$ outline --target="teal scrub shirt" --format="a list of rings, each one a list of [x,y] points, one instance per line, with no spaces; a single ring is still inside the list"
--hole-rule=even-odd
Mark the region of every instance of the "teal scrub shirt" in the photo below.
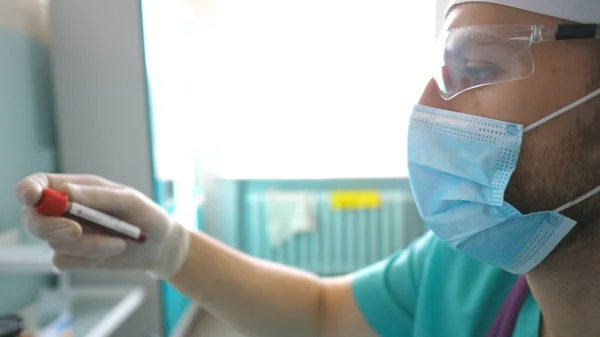
[[[360,310],[373,330],[383,337],[470,337],[481,337],[485,336],[502,304],[516,280],[517,276],[477,261],[453,250],[439,240],[429,231],[406,249],[387,259],[356,273],[352,286],[355,300]],[[513,337],[537,337],[539,333],[540,313],[538,305],[530,294],[519,313]]]

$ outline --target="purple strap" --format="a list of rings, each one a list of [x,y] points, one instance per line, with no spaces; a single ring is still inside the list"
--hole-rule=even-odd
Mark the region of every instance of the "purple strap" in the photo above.
[[[529,293],[529,288],[526,280],[524,276],[520,276],[516,281],[513,287],[505,300],[496,317],[492,326],[488,332],[486,337],[511,337],[516,323],[516,321],[522,306]]]

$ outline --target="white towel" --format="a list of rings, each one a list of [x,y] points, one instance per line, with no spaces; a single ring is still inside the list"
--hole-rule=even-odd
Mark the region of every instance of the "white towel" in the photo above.
[[[278,247],[296,235],[303,233],[307,233],[315,230],[317,225],[316,213],[314,207],[310,201],[310,194],[305,192],[268,191],[266,197],[266,216],[268,237],[271,247]]]

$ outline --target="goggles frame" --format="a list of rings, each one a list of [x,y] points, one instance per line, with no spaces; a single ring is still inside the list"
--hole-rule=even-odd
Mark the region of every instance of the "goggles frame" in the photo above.
[[[442,33],[438,42],[438,47],[443,50],[442,61],[435,73],[434,78],[437,84],[440,96],[446,100],[450,100],[463,92],[484,86],[521,80],[532,75],[535,69],[535,64],[530,49],[532,44],[544,42],[585,39],[600,39],[600,24],[569,24],[558,24],[555,28],[546,28],[542,25],[483,25],[459,27],[448,30]],[[495,70],[474,73],[469,63],[482,65],[495,66]],[[486,56],[480,56],[466,55],[478,48],[487,52]],[[500,68],[503,74],[500,76]]]

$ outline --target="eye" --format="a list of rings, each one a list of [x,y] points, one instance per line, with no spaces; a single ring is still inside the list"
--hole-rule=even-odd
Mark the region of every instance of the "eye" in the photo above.
[[[467,61],[464,69],[465,75],[469,77],[473,83],[487,83],[494,82],[497,77],[498,77],[500,70],[496,64],[490,62],[473,60]]]

